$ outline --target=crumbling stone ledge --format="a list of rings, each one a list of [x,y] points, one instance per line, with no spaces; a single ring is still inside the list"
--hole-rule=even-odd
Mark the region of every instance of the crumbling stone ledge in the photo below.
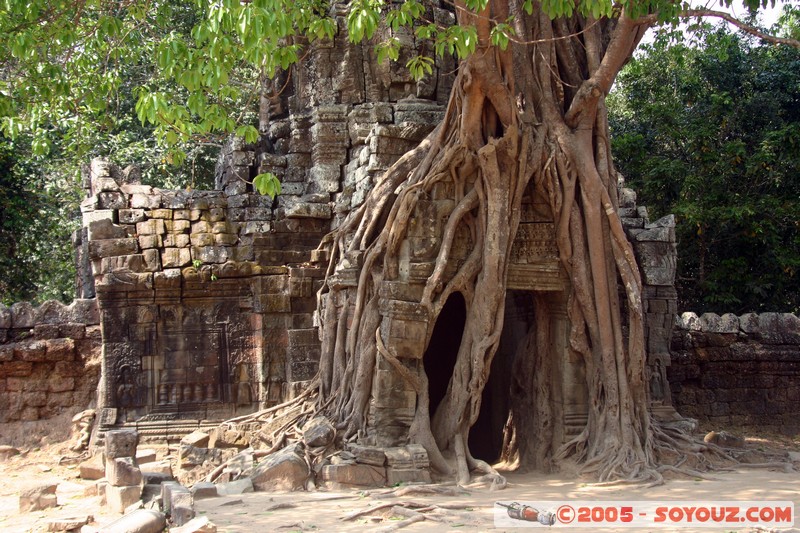
[[[746,427],[757,427],[791,435],[800,434],[800,419],[797,415],[800,410],[800,318],[790,313],[752,313],[741,315],[708,313],[698,316],[694,313],[684,313],[677,317],[671,341],[672,363],[668,373],[674,405],[682,415],[693,417],[717,427],[733,426]]]
[[[10,308],[0,305],[0,422],[45,420],[66,412],[80,411],[88,406],[96,389],[99,378],[101,338],[97,305],[95,300],[78,299],[67,305],[54,301],[49,301],[36,308],[27,302],[15,303]]]

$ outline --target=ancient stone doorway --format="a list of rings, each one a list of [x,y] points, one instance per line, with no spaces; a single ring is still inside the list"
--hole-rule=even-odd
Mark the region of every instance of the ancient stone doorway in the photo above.
[[[454,369],[466,321],[466,305],[463,296],[459,293],[454,293],[449,297],[437,318],[430,341],[423,358],[424,368],[429,381],[430,413],[431,419],[445,395]]]
[[[483,392],[479,417],[471,429],[469,437],[469,448],[474,457],[481,459],[491,464],[495,463],[500,459],[503,443],[503,431],[508,418],[510,407],[510,393],[514,362],[520,344],[534,322],[534,309],[531,291],[517,290],[508,290],[506,293],[504,325],[498,350],[492,362],[489,378]]]

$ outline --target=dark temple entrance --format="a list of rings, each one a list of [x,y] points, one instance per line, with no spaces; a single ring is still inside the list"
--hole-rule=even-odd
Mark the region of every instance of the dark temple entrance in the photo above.
[[[471,429],[468,442],[470,451],[475,458],[482,459],[491,465],[500,459],[503,442],[503,430],[507,420],[510,407],[510,389],[513,366],[519,343],[523,340],[534,320],[534,309],[531,291],[507,290],[506,295],[504,325],[498,350],[492,362],[489,378],[483,392],[479,417]]]
[[[445,395],[454,369],[466,321],[466,306],[463,296],[459,293],[454,293],[447,300],[438,317],[429,343],[423,358],[424,368],[428,378],[430,401],[429,410],[431,419]]]

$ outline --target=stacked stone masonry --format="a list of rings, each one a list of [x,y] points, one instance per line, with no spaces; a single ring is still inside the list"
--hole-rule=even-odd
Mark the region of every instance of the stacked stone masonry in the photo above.
[[[136,168],[121,169],[97,159],[85,172],[86,201],[82,204],[83,230],[75,239],[79,246],[81,294],[97,296],[103,335],[103,376],[99,390],[100,421],[103,428],[135,423],[144,439],[162,432],[166,420],[177,433],[277,403],[295,394],[318,370],[320,355],[316,294],[322,285],[328,258],[317,247],[328,232],[339,224],[347,213],[361,205],[381,174],[429,133],[442,118],[456,67],[451,60],[438,60],[434,74],[423,82],[414,82],[405,68],[376,62],[373,44],[351,44],[346,36],[345,8],[334,6],[333,15],[341,29],[334,41],[310,46],[310,60],[295,68],[290,79],[279,75],[271,82],[279,96],[262,100],[260,121],[261,141],[253,146],[232,140],[223,150],[218,163],[215,191],[167,191],[139,184]],[[252,179],[264,171],[275,174],[281,182],[281,194],[276,200],[253,192]],[[446,23],[454,19],[449,11],[429,5],[429,18]],[[399,36],[410,43],[409,56],[423,52],[410,32]]]
[[[681,413],[698,419],[708,424],[710,429],[724,429],[728,427],[759,427],[791,435],[800,434],[800,318],[793,314],[781,313],[746,314],[739,316],[733,314],[717,315],[709,312],[699,317],[693,313],[684,313],[677,318],[672,340],[672,365],[669,371],[669,379],[675,406]]]
[[[93,399],[100,373],[100,358],[101,336],[96,300],[76,300],[68,306],[55,301],[49,301],[36,308],[27,302],[17,303],[8,308],[0,304],[0,422],[31,421],[50,418],[65,412],[71,414],[90,404]]]

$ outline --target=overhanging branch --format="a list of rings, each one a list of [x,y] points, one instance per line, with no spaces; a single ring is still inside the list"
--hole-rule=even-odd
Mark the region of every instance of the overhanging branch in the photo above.
[[[784,38],[771,35],[765,33],[757,27],[745,23],[728,13],[720,11],[705,9],[694,9],[684,11],[679,14],[680,18],[705,17],[713,17],[722,19],[732,24],[741,30],[749,34],[771,43],[785,45],[800,49],[800,40],[789,38]],[[650,15],[645,19],[651,19],[655,23],[656,15]]]

